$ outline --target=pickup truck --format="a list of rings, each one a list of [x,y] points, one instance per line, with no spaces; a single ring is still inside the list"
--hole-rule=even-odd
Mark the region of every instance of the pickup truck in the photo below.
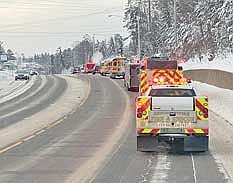
[[[208,122],[208,101],[207,97],[197,96],[195,89],[189,85],[172,86],[166,85],[159,85],[155,86],[151,86],[146,95],[137,97],[136,102],[136,117],[137,139],[137,151],[156,151],[161,149],[176,151],[194,151],[198,152],[203,151],[208,151],[208,131],[209,127]]]

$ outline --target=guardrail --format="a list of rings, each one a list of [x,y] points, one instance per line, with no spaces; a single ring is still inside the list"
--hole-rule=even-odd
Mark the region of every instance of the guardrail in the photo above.
[[[233,90],[233,73],[228,72],[219,70],[203,69],[199,69],[201,70],[190,70],[184,71],[184,76],[190,78],[192,78],[192,80],[198,81],[212,85],[223,88]]]

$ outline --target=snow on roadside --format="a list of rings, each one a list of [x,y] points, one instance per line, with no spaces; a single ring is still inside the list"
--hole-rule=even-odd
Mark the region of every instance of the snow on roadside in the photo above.
[[[2,94],[8,91],[13,87],[15,87],[13,83],[14,81],[14,71],[0,71],[0,94]]]
[[[233,91],[231,90],[221,88],[210,85],[204,83],[196,82],[195,80],[194,84],[193,84],[197,91],[197,92],[199,95],[208,96],[209,100],[209,109],[211,110],[228,121],[232,124],[233,124]]]
[[[0,81],[10,80],[14,79],[14,72],[16,71],[0,71]]]
[[[185,70],[189,70],[206,69],[214,69],[221,70],[233,73],[233,54],[228,54],[225,56],[220,56],[216,57],[213,61],[210,61],[206,58],[208,57],[203,57],[202,61],[200,62],[198,58],[196,57],[187,61],[187,62],[180,64],[183,68]]]

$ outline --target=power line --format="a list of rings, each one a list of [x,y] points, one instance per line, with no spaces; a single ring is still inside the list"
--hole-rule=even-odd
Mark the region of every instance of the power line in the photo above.
[[[68,19],[80,18],[90,16],[102,14],[109,13],[113,12],[115,8],[111,8],[113,9],[106,9],[102,11],[92,13],[81,15],[74,16],[62,17],[55,18],[51,19],[36,21],[29,22],[17,24],[13,24],[5,25],[1,27],[0,26],[1,31],[3,29],[8,29],[9,32],[9,29],[8,28],[20,26],[21,28],[21,26],[25,27],[25,25],[38,25],[46,23],[54,22],[59,21],[64,21]],[[19,28],[14,28],[17,29],[21,29]]]

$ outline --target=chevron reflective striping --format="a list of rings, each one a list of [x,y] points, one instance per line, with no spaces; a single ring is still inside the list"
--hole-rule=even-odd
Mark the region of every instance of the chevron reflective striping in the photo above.
[[[208,134],[209,133],[209,129],[208,128],[202,129],[198,128],[196,129],[185,129],[185,133],[188,134]]]
[[[138,134],[155,134],[153,135],[158,134],[160,133],[160,129],[152,128],[138,128],[137,131]]]
[[[147,120],[148,122],[150,110],[151,104],[151,97],[149,96],[141,96],[137,98],[136,110],[137,114],[137,119],[143,120]]]
[[[182,73],[181,73],[177,70],[155,70],[153,73],[151,79],[150,77],[150,81],[154,81],[154,84],[161,85],[169,85],[167,84],[174,85],[183,85],[187,84],[187,82],[185,78],[184,78]],[[162,82],[161,80],[162,77]],[[158,81],[155,81],[156,80]]]
[[[196,98],[195,103],[195,109],[198,121],[199,120],[208,120],[208,99],[204,97],[200,98]]]
[[[140,95],[144,95],[147,91],[149,87],[147,79],[147,75],[145,71],[142,71],[140,75]]]

